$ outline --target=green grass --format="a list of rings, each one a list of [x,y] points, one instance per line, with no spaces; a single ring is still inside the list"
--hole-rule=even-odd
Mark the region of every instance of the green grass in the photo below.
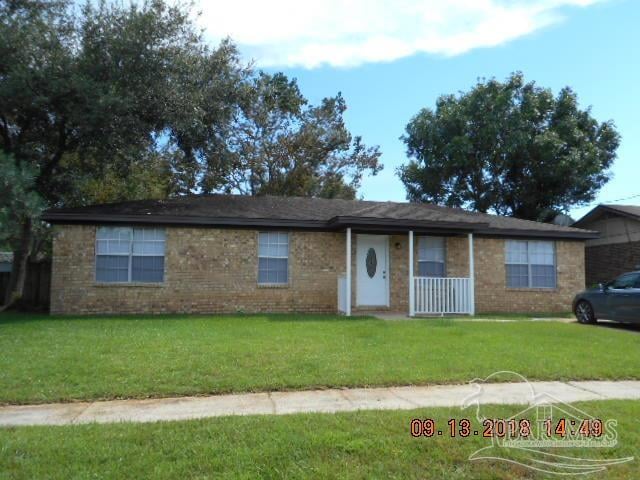
[[[54,427],[24,427],[0,430],[0,477],[16,479],[123,478],[275,478],[316,478],[389,479],[420,478],[483,479],[546,478],[524,467],[497,461],[468,461],[469,454],[490,444],[483,437],[451,438],[447,436],[412,438],[408,432],[411,418],[434,418],[437,426],[445,426],[449,418],[471,418],[478,425],[473,411],[437,408],[412,411],[373,411],[353,413],[234,417],[189,421],[148,424],[119,424]],[[607,401],[576,404],[580,409],[598,418],[617,420],[618,446],[611,448],[585,448],[557,449],[552,453],[585,458],[610,459],[631,456],[637,457],[633,462],[609,467],[606,472],[583,477],[603,479],[637,479],[640,457],[640,402]],[[521,406],[485,406],[481,412],[489,418],[503,418],[521,411]]]
[[[333,316],[293,315],[243,316],[84,317],[66,318],[39,316],[1,315],[0,320],[0,403],[36,403],[88,399],[129,398],[345,386],[371,386],[465,382],[501,370],[514,370],[532,379],[640,379],[640,336],[632,332],[603,328],[551,322],[523,322],[501,323],[445,320],[385,321],[371,318],[347,319]]]

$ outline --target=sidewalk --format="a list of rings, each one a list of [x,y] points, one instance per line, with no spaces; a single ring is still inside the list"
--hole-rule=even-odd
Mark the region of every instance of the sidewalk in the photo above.
[[[0,407],[0,427],[32,425],[61,425],[91,423],[125,422],[149,422],[237,415],[306,413],[313,412],[335,412],[365,410],[414,409],[425,407],[459,407],[480,404],[534,404],[539,401],[533,394],[544,394],[545,402],[569,402],[614,399],[640,399],[640,381],[580,381],[573,382],[490,383],[478,384],[341,389],[288,392],[275,392],[137,400],[123,400]]]

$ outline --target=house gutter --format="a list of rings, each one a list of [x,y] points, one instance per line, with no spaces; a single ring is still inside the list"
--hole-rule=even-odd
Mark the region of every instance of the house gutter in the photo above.
[[[510,229],[488,228],[478,230],[474,233],[478,236],[487,237],[521,237],[534,239],[538,238],[543,239],[551,239],[555,238],[562,239],[568,239],[585,240],[597,238],[601,235],[598,232],[586,230],[578,231],[551,231],[527,229]]]
[[[55,224],[111,224],[181,226],[236,228],[263,228],[268,229],[281,228],[322,231],[345,231],[348,227],[355,231],[377,233],[405,233],[409,232],[457,235],[472,233],[478,236],[497,237],[556,238],[560,239],[564,238],[582,240],[597,238],[599,233],[591,231],[556,231],[490,228],[487,222],[458,222],[399,219],[390,219],[371,217],[335,216],[328,221],[314,220],[232,217],[208,217],[146,214],[98,214],[57,212],[53,210],[44,213],[42,220]]]

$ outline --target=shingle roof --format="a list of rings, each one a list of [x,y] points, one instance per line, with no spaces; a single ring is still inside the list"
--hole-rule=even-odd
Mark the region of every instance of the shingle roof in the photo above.
[[[634,205],[601,204],[594,208],[573,224],[575,226],[587,226],[591,221],[595,220],[606,213],[611,213],[635,219],[640,221],[640,206]]]
[[[263,196],[257,197],[216,194],[178,197],[164,200],[147,200],[48,210],[43,218],[52,223],[71,223],[75,222],[92,223],[112,222],[119,223],[133,222],[148,223],[251,226],[252,225],[326,229],[365,225],[400,229],[417,228],[437,228],[500,235],[514,234],[553,237],[565,237],[586,238],[596,236],[593,232],[569,227],[474,212],[428,204],[292,197]]]
[[[603,205],[611,210],[619,211],[619,212],[638,217],[640,220],[640,206],[634,205]]]

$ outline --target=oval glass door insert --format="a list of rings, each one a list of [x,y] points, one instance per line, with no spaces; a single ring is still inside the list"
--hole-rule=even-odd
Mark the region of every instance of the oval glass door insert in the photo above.
[[[370,248],[367,253],[366,258],[366,269],[368,274],[370,278],[373,278],[376,272],[377,266],[377,259],[375,250],[372,248]]]

